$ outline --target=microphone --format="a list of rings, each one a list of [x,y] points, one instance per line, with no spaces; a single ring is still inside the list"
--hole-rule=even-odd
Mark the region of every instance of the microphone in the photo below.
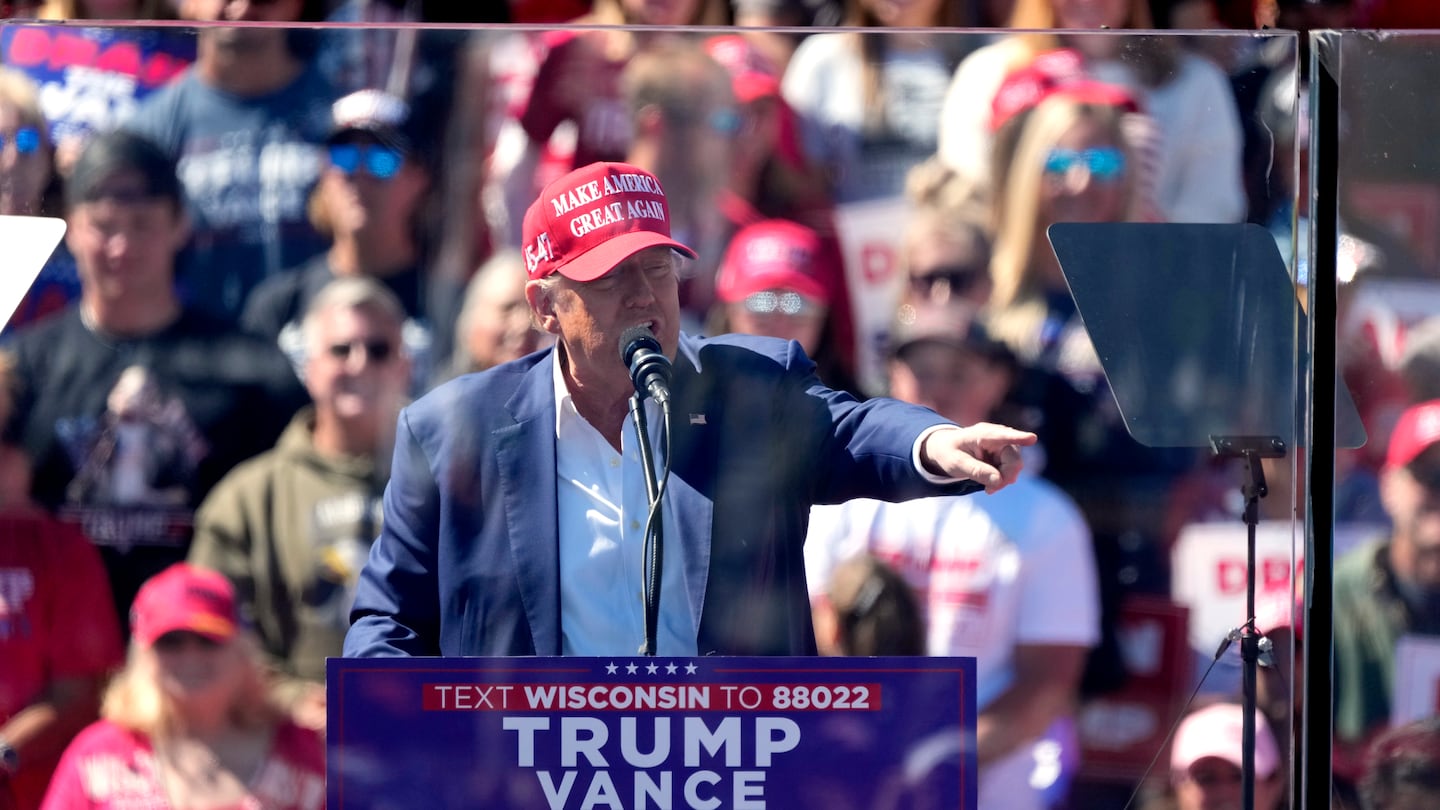
[[[620,337],[619,346],[621,361],[627,368],[636,391],[642,398],[649,396],[663,406],[670,401],[669,383],[671,374],[671,361],[662,354],[661,346],[652,331],[647,326],[639,325],[625,330]]]

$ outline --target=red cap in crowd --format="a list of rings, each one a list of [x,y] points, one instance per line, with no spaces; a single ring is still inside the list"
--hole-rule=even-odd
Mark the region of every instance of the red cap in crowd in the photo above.
[[[557,272],[573,281],[586,282],[599,278],[636,253],[649,247],[666,246],[694,259],[695,252],[670,238],[670,218],[665,194],[654,174],[625,163],[594,163],[571,172],[547,185],[526,213],[523,223],[523,250],[529,279],[541,279]]]
[[[990,129],[997,130],[1014,117],[1035,107],[1050,96],[1060,94],[1079,102],[1119,107],[1129,112],[1137,112],[1140,107],[1135,97],[1123,87],[1094,79],[1085,72],[1081,56],[1072,49],[1060,49],[1041,54],[1026,65],[1007,74],[992,99]]]
[[[718,272],[716,283],[716,295],[722,302],[737,303],[753,293],[776,289],[792,290],[808,297],[828,303],[832,296],[822,266],[820,237],[814,230],[788,220],[766,220],[744,227],[733,236]]]
[[[748,103],[760,98],[778,96],[780,89],[779,73],[770,60],[742,35],[728,34],[710,38],[705,43],[705,48],[711,57],[727,69],[731,76],[733,93],[740,103]]]
[[[176,563],[145,582],[135,597],[131,610],[132,635],[138,644],[148,648],[168,632],[189,631],[216,641],[226,641],[237,633],[238,621],[233,586],[222,574],[183,563]]]
[[[1396,469],[1407,466],[1433,445],[1440,441],[1440,400],[1432,400],[1427,402],[1412,406],[1401,414],[1391,434],[1386,461],[1386,468]]]

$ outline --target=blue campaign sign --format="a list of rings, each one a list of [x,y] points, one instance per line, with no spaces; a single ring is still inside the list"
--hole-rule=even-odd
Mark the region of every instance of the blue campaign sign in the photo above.
[[[976,807],[975,660],[967,658],[554,658],[329,659],[328,664],[328,806],[333,810],[367,808],[625,808],[737,808],[915,809],[972,810]]]

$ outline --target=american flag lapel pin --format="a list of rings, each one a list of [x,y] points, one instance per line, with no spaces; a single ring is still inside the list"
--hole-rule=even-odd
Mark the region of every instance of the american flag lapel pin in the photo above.
[[[691,413],[689,416],[689,424],[693,426],[696,425],[707,425],[706,416],[702,413]]]

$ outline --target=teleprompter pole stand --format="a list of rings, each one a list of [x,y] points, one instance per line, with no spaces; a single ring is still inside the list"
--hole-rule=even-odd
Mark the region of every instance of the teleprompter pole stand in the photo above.
[[[646,524],[645,551],[643,557],[645,566],[644,587],[644,639],[639,653],[646,656],[656,656],[660,593],[663,565],[663,522],[656,513],[661,495],[653,461],[653,454],[649,439],[648,420],[641,395],[637,393],[630,397],[629,406],[638,434],[637,446],[644,471],[649,507]]]
[[[1249,473],[1242,489],[1245,499],[1243,517],[1247,530],[1246,620],[1231,636],[1238,634],[1241,645],[1243,714],[1242,729],[1242,804],[1243,810],[1254,810],[1255,767],[1254,758],[1256,739],[1255,719],[1257,703],[1257,666],[1263,653],[1268,652],[1268,639],[1264,639],[1255,626],[1256,537],[1259,518],[1259,500],[1269,494],[1261,459],[1286,457],[1286,445],[1279,437],[1229,436],[1211,436],[1212,450],[1218,458],[1243,458]]]

